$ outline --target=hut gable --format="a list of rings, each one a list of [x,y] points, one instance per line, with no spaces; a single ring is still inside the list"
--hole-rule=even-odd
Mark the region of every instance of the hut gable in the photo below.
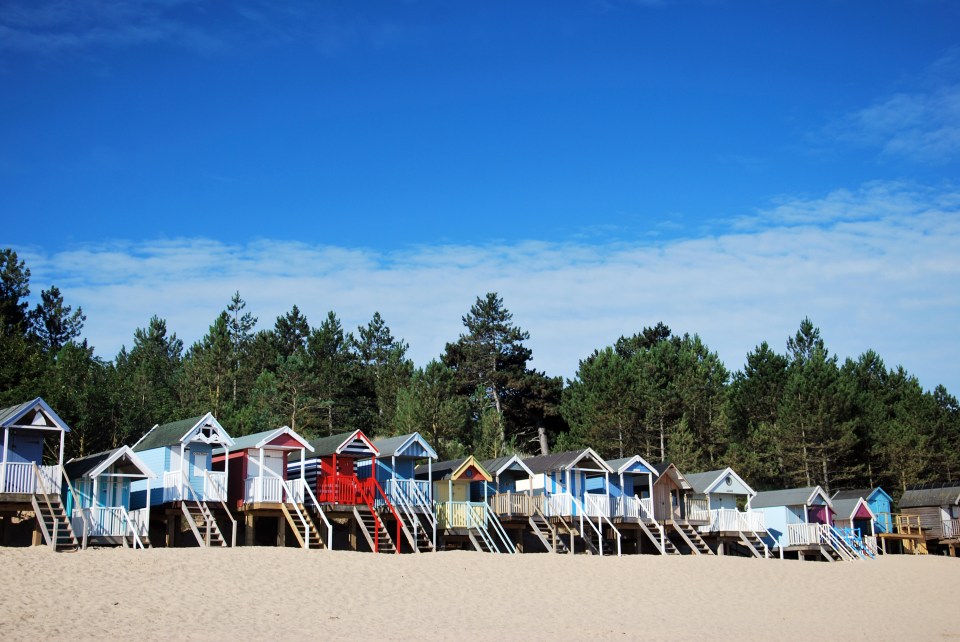
[[[149,478],[156,478],[156,475],[130,447],[125,446],[80,458],[73,458],[63,466],[69,479],[91,478],[99,476],[113,467],[114,472],[126,475],[137,475]]]
[[[0,428],[6,429],[13,428],[32,430],[48,430],[70,432],[70,428],[50,407],[42,398],[38,397],[33,400],[5,408],[0,410]]]
[[[495,477],[498,477],[506,472],[510,472],[532,476],[534,472],[516,455],[511,455],[481,462],[481,465]]]
[[[621,474],[651,474],[656,478],[659,474],[655,467],[638,455],[630,457],[622,458],[611,460],[607,460],[607,464],[611,467],[614,473]]]
[[[437,453],[427,441],[417,432],[377,440],[373,443],[383,458],[398,457],[404,457],[418,459],[438,459]]]
[[[360,429],[352,432],[339,434],[314,440],[310,442],[316,456],[321,457],[335,455],[355,458],[378,457],[380,452],[370,439]]]
[[[133,447],[134,452],[140,452],[194,442],[213,445],[233,446],[235,442],[209,411],[206,415],[153,426]]]
[[[701,495],[722,494],[751,496],[757,493],[730,467],[724,469],[684,475],[690,484],[694,493]]]
[[[450,474],[449,479],[452,481],[481,481],[492,482],[492,476],[472,455],[466,459]]]
[[[276,429],[247,435],[235,439],[232,449],[236,451],[252,449],[272,449],[295,450],[304,449],[310,452],[315,451],[312,445],[287,426]],[[223,450],[219,450],[214,454],[222,454]]]

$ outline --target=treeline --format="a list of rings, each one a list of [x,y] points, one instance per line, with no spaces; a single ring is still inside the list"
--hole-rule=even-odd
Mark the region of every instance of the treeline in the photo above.
[[[407,356],[408,344],[394,336],[379,314],[351,333],[332,311],[314,327],[296,306],[264,328],[236,292],[201,339],[187,348],[158,316],[134,331],[132,344],[110,361],[98,358],[82,336],[84,312],[67,305],[56,286],[42,292],[38,303],[30,309],[29,270],[12,249],[0,250],[0,403],[4,406],[42,395],[72,428],[66,455],[77,456],[136,441],[152,425],[211,411],[234,436],[287,424],[309,438],[358,429],[376,437],[421,431],[445,458],[469,454],[485,457],[590,446],[607,458],[639,453],[649,461],[671,460],[688,472],[732,465],[758,489],[813,484],[836,488],[879,484],[895,491],[911,483],[954,479],[960,467],[960,408],[942,385],[930,393],[901,368],[888,369],[874,351],[842,362],[828,351],[818,329],[806,318],[781,355],[764,342],[748,355],[743,370],[732,374],[696,334],[679,336],[662,324],[622,338],[581,361],[575,377],[567,382],[530,368],[529,334],[515,325],[502,299],[492,292],[478,299],[463,318],[464,332],[430,363],[418,368]]]

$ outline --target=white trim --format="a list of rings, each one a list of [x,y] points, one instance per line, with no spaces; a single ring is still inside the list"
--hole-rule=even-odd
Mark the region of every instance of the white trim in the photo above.
[[[589,470],[593,472],[615,472],[610,465],[591,448],[588,447],[579,453],[575,460],[563,468],[568,470],[575,468],[579,462],[587,456],[591,456],[601,465],[601,469],[582,469],[585,470]]]
[[[341,454],[344,449],[350,445],[354,440],[359,439],[368,445],[368,446],[373,452],[373,457],[379,457],[380,455],[379,449],[377,449],[372,440],[368,437],[359,429],[357,429],[350,434],[334,451],[337,455]]]
[[[92,470],[82,476],[90,478],[100,476],[109,467],[123,456],[128,457],[131,463],[142,472],[144,477],[154,479],[158,477],[133,451],[129,446],[122,446]]]
[[[212,414],[209,412],[200,418],[198,422],[180,438],[181,444],[192,441],[197,441],[210,444],[217,443],[221,443],[225,446],[232,446],[236,443]],[[215,442],[204,439],[190,439],[191,435],[199,434],[199,429],[208,423],[212,424],[218,433],[221,441]]]
[[[710,485],[708,485],[703,494],[709,495],[717,490],[716,487],[723,482],[727,475],[731,475],[737,479],[748,491],[748,496],[756,495],[756,491],[754,491],[750,485],[745,482],[732,468],[728,467],[721,471],[719,477],[713,481]]]
[[[14,427],[20,429],[42,430],[49,431],[53,430],[65,432],[70,432],[70,428],[67,425],[57,414],[40,396],[26,403],[21,411],[5,420],[1,425],[4,427]],[[39,411],[46,415],[56,426],[40,426],[29,424],[17,424],[16,422],[31,411]]]
[[[528,475],[532,477],[534,474],[523,462],[516,454],[514,454],[499,468],[494,471],[489,471],[496,477],[497,477],[511,466],[515,462],[519,464]]]
[[[613,472],[619,475],[626,473],[633,474],[651,474],[658,477],[660,475],[655,468],[639,455],[633,455],[628,461]],[[645,466],[648,470],[648,472],[630,471],[625,470],[638,462]]]
[[[809,507],[813,506],[812,502],[815,497],[819,494],[826,502],[826,506],[833,510],[833,505],[831,499],[827,496],[825,492],[821,486],[817,485],[814,490],[808,498],[804,506]]]
[[[270,433],[252,447],[259,449],[266,447],[269,442],[284,434],[290,435],[294,439],[303,446],[300,450],[306,449],[314,453],[314,448],[303,438],[288,426],[283,426]],[[273,446],[270,448],[284,450],[294,450],[298,448],[292,446]]]
[[[428,457],[432,459],[438,459],[438,455],[432,447],[422,436],[418,431],[410,434],[408,438],[398,447],[394,451],[393,457],[410,446],[414,442],[419,443],[428,453]]]

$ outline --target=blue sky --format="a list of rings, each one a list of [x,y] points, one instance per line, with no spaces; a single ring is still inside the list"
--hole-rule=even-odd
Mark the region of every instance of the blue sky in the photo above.
[[[506,2],[211,2],[180,0],[9,1],[0,4],[0,244],[16,249],[33,270],[34,292],[54,282],[87,313],[86,337],[108,358],[156,313],[189,343],[200,336],[237,289],[266,326],[296,302],[316,323],[332,308],[349,328],[366,322],[378,309],[422,365],[460,333],[460,317],[479,293],[497,290],[531,337],[536,367],[569,377],[589,351],[662,320],[679,332],[698,332],[733,370],[762,339],[779,349],[807,314],[820,326],[830,348],[845,358],[875,348],[890,365],[902,364],[930,388],[941,382],[959,392],[960,258],[960,5],[948,0],[889,2],[652,1]]]

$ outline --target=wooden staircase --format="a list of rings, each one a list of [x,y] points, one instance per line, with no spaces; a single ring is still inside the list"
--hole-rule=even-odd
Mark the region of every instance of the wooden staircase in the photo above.
[[[421,518],[419,513],[414,512],[412,517],[407,519],[417,520],[408,526],[405,522],[401,524],[402,530],[406,537],[411,549],[417,553],[431,552],[435,551],[432,538],[432,530],[428,521]]]
[[[382,553],[396,553],[398,552],[395,544],[379,515],[368,507],[364,506],[360,507],[354,505],[353,512],[355,517],[370,547],[371,551]]]
[[[478,552],[495,553],[499,553],[500,551],[494,547],[493,548],[483,536],[479,537],[476,536],[474,529],[468,529],[467,534],[474,547]]]
[[[296,504],[300,514],[303,518],[302,522],[294,510],[292,513],[287,503],[281,503],[281,509],[287,522],[290,526],[301,548],[307,548],[313,550],[326,548],[325,544],[322,540],[320,532],[315,523],[312,517],[304,504]]]
[[[660,553],[666,555],[679,555],[680,553],[660,524],[655,521],[644,522],[642,519],[639,523],[641,529],[652,542]]]
[[[740,542],[744,544],[754,557],[761,558],[765,557],[764,551],[765,547],[764,543],[757,533],[753,531],[739,531]]]
[[[202,501],[182,501],[181,506],[183,514],[190,529],[201,547],[227,547],[228,545],[224,538],[215,518],[207,503]]]
[[[695,555],[714,555],[714,553],[700,536],[695,527],[685,522],[670,521],[669,523]]]
[[[533,533],[541,542],[549,553],[569,553],[570,549],[564,541],[556,529],[537,507],[532,517],[530,515],[529,522]]]
[[[47,545],[60,552],[67,551],[75,551],[79,549],[79,543],[75,535],[59,495],[52,495],[44,494],[40,496],[34,495],[32,499],[33,508],[44,538]]]

